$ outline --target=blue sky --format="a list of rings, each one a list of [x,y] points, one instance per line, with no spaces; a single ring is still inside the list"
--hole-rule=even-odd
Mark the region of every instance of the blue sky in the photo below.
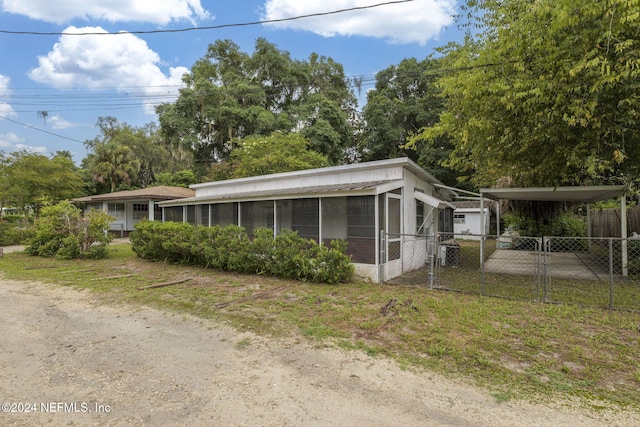
[[[307,59],[312,52],[332,58],[343,65],[347,76],[359,76],[372,83],[378,71],[412,57],[423,59],[450,40],[461,40],[462,35],[450,16],[458,10],[458,0],[414,0],[355,11],[271,24],[208,29],[204,27],[272,20],[381,4],[386,0],[325,0],[321,2],[296,0],[72,0],[62,2],[47,0],[0,0],[0,150],[7,152],[24,149],[49,155],[61,149],[70,151],[78,163],[87,155],[83,141],[97,137],[96,120],[102,116],[111,116],[137,127],[156,120],[152,105],[174,99],[181,84],[181,77],[199,59],[205,55],[208,45],[218,39],[231,39],[244,51],[252,53],[256,38],[263,37],[298,59]],[[131,34],[137,31],[174,30],[197,27],[195,31]],[[63,35],[59,33],[120,33],[130,33],[117,35]],[[50,35],[17,33],[55,33]]]

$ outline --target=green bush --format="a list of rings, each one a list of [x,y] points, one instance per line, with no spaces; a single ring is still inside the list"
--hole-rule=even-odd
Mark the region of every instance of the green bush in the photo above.
[[[114,238],[108,231],[109,225],[113,218],[103,211],[94,210],[83,216],[81,211],[69,202],[61,202],[55,205],[47,206],[42,209],[40,217],[35,220],[33,230],[33,236],[27,240],[26,252],[33,255],[50,257],[57,256],[65,259],[82,258],[88,258],[97,259],[106,257],[108,253],[108,244]]]
[[[251,240],[243,227],[233,225],[222,227],[193,226],[185,223],[140,221],[130,236],[133,251],[140,257],[149,260],[195,265],[227,271],[267,275],[296,280],[332,283],[345,282],[351,280],[354,270],[349,257],[346,253],[346,242],[340,241],[332,242],[330,247],[318,245],[315,241],[302,238],[296,232],[284,230],[274,238],[272,229],[258,228],[254,232]]]

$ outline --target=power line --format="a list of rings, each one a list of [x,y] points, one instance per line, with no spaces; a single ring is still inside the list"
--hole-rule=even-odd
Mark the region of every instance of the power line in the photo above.
[[[75,142],[79,143],[84,144],[84,142],[58,134],[42,129],[23,123],[10,119],[4,116],[0,116],[0,119],[4,119],[6,120],[32,129],[38,131],[54,136]]]
[[[325,12],[320,12],[292,17],[240,23],[223,24],[214,26],[192,27],[177,29],[150,30],[146,31],[139,30],[114,32],[85,32],[81,33],[63,32],[48,32],[20,31],[0,30],[1,34],[22,35],[53,36],[67,35],[72,36],[103,35],[140,34],[149,34],[176,33],[194,31],[214,30],[226,28],[252,26],[291,21],[315,17],[332,15],[361,10],[370,9],[389,5],[406,3],[416,1],[414,0],[394,0],[367,6],[360,6]]]

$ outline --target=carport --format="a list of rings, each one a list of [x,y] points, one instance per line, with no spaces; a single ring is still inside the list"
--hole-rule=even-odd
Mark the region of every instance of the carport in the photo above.
[[[480,190],[481,213],[483,214],[485,198],[495,201],[506,200],[531,201],[570,202],[587,204],[587,237],[590,237],[590,230],[591,226],[589,205],[599,201],[620,198],[621,220],[621,251],[623,270],[622,275],[627,277],[627,227],[626,206],[625,187],[620,185],[610,186],[592,186],[554,187],[510,188],[492,188]],[[481,245],[480,261],[484,270],[484,247]],[[498,215],[498,231],[500,225]]]

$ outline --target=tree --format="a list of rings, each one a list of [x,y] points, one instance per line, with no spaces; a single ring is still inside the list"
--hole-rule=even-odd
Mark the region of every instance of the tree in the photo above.
[[[32,212],[37,215],[41,207],[47,202],[57,202],[82,195],[84,184],[80,172],[71,159],[67,152],[59,152],[51,158],[43,155],[24,151],[19,151],[7,155],[3,153],[0,165],[0,195],[3,206],[17,207],[24,214]]]
[[[464,43],[449,45],[443,49],[447,73],[439,82],[447,103],[439,124],[423,133],[425,138],[447,135],[454,139],[455,148],[450,162],[460,170],[475,171],[473,178],[478,185],[494,185],[501,176],[509,176],[514,186],[533,185],[551,186],[588,183],[626,183],[638,179],[640,163],[640,18],[637,1],[615,0],[596,2],[585,0],[514,0],[506,2],[495,0],[468,0],[466,12],[480,23],[482,31],[477,35],[469,35]]]
[[[86,141],[85,145],[91,152],[83,163],[91,175],[90,179],[98,183],[107,184],[113,192],[118,185],[123,183],[129,185],[143,188],[153,184],[156,180],[156,174],[168,171],[172,173],[176,168],[176,162],[167,146],[162,143],[156,125],[150,123],[142,127],[134,127],[124,123],[119,123],[115,117],[99,117],[96,125],[100,130],[100,135],[93,139]]]
[[[238,178],[323,167],[329,164],[327,157],[310,149],[310,143],[301,134],[276,132],[267,137],[257,136],[251,136],[237,142],[237,147],[231,154],[231,178]]]
[[[119,145],[115,142],[111,142],[103,143],[95,146],[94,151],[90,158],[90,170],[93,175],[93,180],[102,184],[108,184],[110,187],[110,192],[114,192],[118,186],[122,183],[129,185],[138,173],[140,167],[140,163],[135,157],[131,148],[125,145]]]
[[[349,87],[342,66],[327,58],[312,54],[308,61],[293,60],[288,52],[278,50],[276,46],[263,39],[257,39],[253,54],[242,53],[237,45],[229,40],[220,40],[210,45],[205,56],[196,62],[184,79],[185,86],[174,104],[162,104],[157,109],[162,135],[171,145],[193,153],[196,166],[228,160],[233,147],[232,141],[254,135],[268,136],[275,131],[300,131],[309,139],[312,148],[326,155],[334,164],[342,159],[343,151],[354,141],[349,120],[355,109],[355,98]]]
[[[393,65],[376,74],[376,88],[367,93],[367,103],[363,110],[363,116],[365,123],[363,134],[363,158],[367,160],[378,160],[397,157],[409,157],[431,172],[437,178],[451,186],[460,185],[457,174],[446,166],[446,162],[453,149],[450,139],[445,136],[435,138],[431,141],[416,137],[425,128],[430,128],[439,123],[439,116],[444,110],[445,101],[440,95],[441,90],[436,84],[442,70],[441,60],[429,58],[420,61],[413,58],[403,60],[397,65]]]
[[[194,184],[198,182],[196,177],[192,170],[188,169],[184,169],[173,173],[168,172],[157,174],[155,184],[159,185],[170,186],[175,186],[187,188],[192,184]]]

